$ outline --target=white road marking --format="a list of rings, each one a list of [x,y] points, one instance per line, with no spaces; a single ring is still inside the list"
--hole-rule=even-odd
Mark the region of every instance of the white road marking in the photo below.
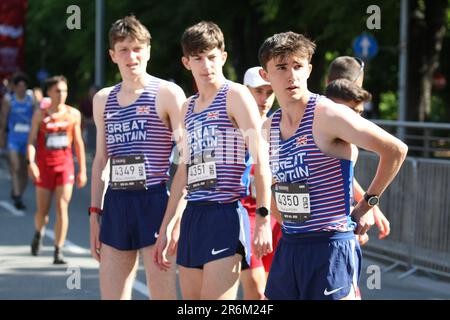
[[[73,253],[80,254],[90,254],[90,250],[79,246],[70,241],[71,240],[66,239],[65,242],[64,248]],[[132,288],[150,299],[151,298],[149,294],[147,285],[136,279],[135,280]],[[48,237],[52,240],[56,239],[55,238],[54,232],[50,230],[46,230],[44,235]]]
[[[6,201],[5,200],[1,200],[0,202],[0,206],[2,207],[14,215],[14,216],[21,217],[25,216],[25,215],[24,211],[23,211],[16,209],[13,205]]]
[[[68,250],[67,251],[77,254],[90,254],[90,250],[83,248],[77,245],[70,241],[71,240],[66,239],[65,241],[64,248]],[[55,237],[55,235],[53,231],[51,230],[46,230],[45,233],[45,235],[54,241]]]

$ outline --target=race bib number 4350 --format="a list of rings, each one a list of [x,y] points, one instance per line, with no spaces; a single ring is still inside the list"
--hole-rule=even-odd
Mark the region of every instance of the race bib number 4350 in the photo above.
[[[133,155],[129,156],[123,156],[115,157],[111,158],[110,165],[110,185],[112,189],[138,190],[145,189],[146,178],[144,158],[143,155]]]
[[[310,199],[308,185],[301,183],[278,183],[271,187],[276,201],[277,208],[279,211],[284,222],[297,223],[301,223],[311,218]]]

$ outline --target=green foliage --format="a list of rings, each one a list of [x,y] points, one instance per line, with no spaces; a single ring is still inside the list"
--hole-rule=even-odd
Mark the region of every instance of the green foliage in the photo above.
[[[431,100],[431,108],[430,119],[428,119],[432,122],[446,122],[445,120],[449,118],[447,105],[446,104],[444,100],[440,97],[436,95],[432,95]]]
[[[380,118],[388,120],[397,120],[398,116],[398,101],[397,94],[391,91],[387,91],[389,92],[385,92],[380,95],[380,102],[379,106],[380,114]]]
[[[86,91],[93,80],[94,60],[94,42],[95,36],[94,1],[86,0],[79,0],[76,4],[81,8],[81,30],[69,30],[66,25],[66,21],[69,16],[65,11],[75,1],[67,0],[29,0],[29,8],[27,17],[25,54],[26,58],[26,70],[33,79],[39,69],[44,68],[48,71],[50,75],[63,74],[69,79],[69,103],[77,102],[80,90]],[[36,78],[34,84],[38,85]]]
[[[153,37],[151,55],[148,72],[164,79],[174,79],[189,94],[193,94],[193,82],[191,74],[182,66],[180,59],[182,54],[179,42],[185,28],[202,20],[215,21],[223,30],[229,58],[224,69],[225,75],[233,80],[241,81],[246,68],[258,64],[257,54],[259,47],[265,38],[273,34],[290,30],[306,34],[317,43],[317,49],[312,61],[313,71],[309,80],[310,91],[323,92],[324,80],[330,62],[338,55],[352,55],[352,41],[363,32],[370,32],[376,39],[380,48],[377,56],[367,63],[364,87],[371,92],[380,94],[380,112],[382,116],[395,119],[396,110],[395,95],[398,83],[398,49],[400,1],[349,0],[344,2],[327,0],[322,1],[312,0],[293,1],[289,0],[220,0],[191,0],[187,1],[175,0],[120,1],[106,0],[105,25],[105,85],[112,85],[120,80],[120,75],[108,56],[107,33],[113,21],[133,12],[147,26]],[[26,70],[32,78],[40,68],[44,67],[52,74],[65,74],[69,79],[70,100],[77,101],[86,94],[88,87],[94,80],[95,46],[95,0],[29,0],[29,8],[26,30]],[[66,8],[74,3],[81,8],[81,30],[67,30],[66,25],[67,15]],[[369,16],[366,12],[368,5],[377,4],[381,10],[381,30],[367,30],[366,21]],[[441,58],[441,71],[450,81],[450,66],[446,59]],[[448,56],[450,39],[448,32],[443,45],[442,57]],[[450,105],[448,92],[441,96],[444,105]],[[450,9],[447,14],[450,27]]]

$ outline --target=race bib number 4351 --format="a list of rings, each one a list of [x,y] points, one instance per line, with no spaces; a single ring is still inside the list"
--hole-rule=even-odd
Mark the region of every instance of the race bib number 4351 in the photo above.
[[[302,183],[277,183],[272,187],[277,207],[282,217],[283,221],[293,223],[301,223],[311,218],[311,212],[309,190],[307,185]]]
[[[115,157],[111,158],[110,165],[110,185],[112,189],[116,189],[135,190],[145,189],[146,177],[145,168],[145,164],[143,155],[133,155],[129,156],[123,156]]]
[[[207,189],[215,186],[217,181],[216,163],[213,161],[209,162],[203,162],[198,164],[188,165],[188,189],[191,191],[202,189]]]

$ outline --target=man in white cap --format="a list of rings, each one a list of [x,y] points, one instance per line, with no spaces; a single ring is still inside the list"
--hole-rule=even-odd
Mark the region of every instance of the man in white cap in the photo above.
[[[244,300],[262,300],[265,298],[264,293],[267,277],[278,240],[281,236],[281,228],[273,216],[271,217],[272,239],[273,251],[259,259],[252,252],[249,268],[241,271],[241,280],[243,289],[243,296]],[[262,67],[252,67],[245,72],[243,84],[247,86],[255,100],[259,109],[262,122],[266,120],[269,112],[274,102],[275,98],[271,85],[262,78],[259,73]],[[251,236],[251,240],[253,237],[255,225],[256,209],[256,205],[254,181],[252,168],[250,177],[251,185],[249,196],[241,200],[243,205],[248,210],[250,224]]]
[[[266,120],[268,112],[271,109],[275,99],[275,95],[270,84],[260,77],[259,70],[263,68],[259,67],[259,66],[250,68],[245,72],[244,77],[244,85],[248,87],[256,102],[258,106],[261,117],[263,122]]]

